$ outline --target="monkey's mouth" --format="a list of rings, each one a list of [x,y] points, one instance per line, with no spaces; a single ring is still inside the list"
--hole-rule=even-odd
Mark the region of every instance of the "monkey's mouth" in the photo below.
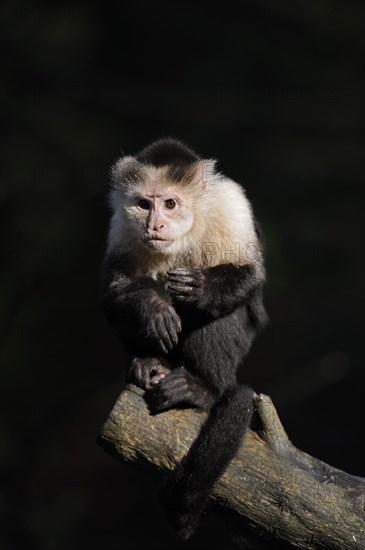
[[[143,241],[148,247],[154,250],[162,250],[168,247],[173,241],[172,239],[166,239],[154,237],[152,238],[148,237],[143,240]]]

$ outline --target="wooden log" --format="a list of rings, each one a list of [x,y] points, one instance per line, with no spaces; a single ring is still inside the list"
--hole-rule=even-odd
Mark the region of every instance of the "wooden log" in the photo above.
[[[266,540],[269,548],[274,548],[277,543],[286,543],[295,548],[337,550],[365,550],[365,523],[364,516],[365,494],[365,479],[353,476],[326,464],[295,448],[289,440],[270,398],[259,394],[255,397],[256,409],[256,428],[248,433],[236,457],[215,485],[211,497],[215,509],[227,519],[228,530],[241,548],[263,548]],[[193,410],[172,410],[155,416],[150,415],[143,398],[143,391],[132,385],[122,392],[102,429],[99,440],[104,449],[123,462],[141,466],[147,466],[161,472],[172,470],[188,451],[207,414]],[[248,544],[248,532],[252,540]]]

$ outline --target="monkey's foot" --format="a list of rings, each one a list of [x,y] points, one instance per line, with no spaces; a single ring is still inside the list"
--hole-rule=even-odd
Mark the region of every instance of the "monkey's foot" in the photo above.
[[[214,396],[203,380],[191,374],[184,368],[179,368],[172,371],[154,386],[146,392],[145,399],[152,414],[157,414],[171,408],[182,407],[198,407],[208,409],[214,402]]]
[[[164,358],[154,357],[135,357],[132,362],[128,374],[127,381],[135,384],[143,389],[149,389],[160,382],[161,380],[171,372],[168,362]]]

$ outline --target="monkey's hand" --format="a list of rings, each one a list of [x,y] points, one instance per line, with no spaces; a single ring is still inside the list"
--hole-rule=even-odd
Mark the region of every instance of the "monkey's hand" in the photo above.
[[[158,299],[156,299],[146,303],[146,309],[145,322],[143,323],[145,337],[157,344],[157,347],[165,353],[172,349],[174,345],[178,345],[178,335],[182,329],[181,320],[179,316],[176,312],[173,306]]]
[[[204,296],[205,276],[203,270],[186,268],[178,268],[167,273],[167,280],[168,278],[167,288],[176,300],[181,302],[192,303],[199,301]]]
[[[152,357],[147,357],[141,358],[137,357],[132,360],[127,376],[127,382],[133,383],[143,389],[149,389],[160,382],[165,376],[171,372],[166,361],[162,358]]]

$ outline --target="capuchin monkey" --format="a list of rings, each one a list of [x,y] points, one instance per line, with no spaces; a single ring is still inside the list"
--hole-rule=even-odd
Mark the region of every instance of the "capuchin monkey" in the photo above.
[[[237,382],[237,372],[255,337],[268,320],[262,301],[262,289],[265,277],[261,242],[250,204],[241,186],[215,170],[215,161],[203,159],[182,143],[173,139],[162,139],[151,144],[134,157],[126,156],[119,159],[112,168],[110,201],[112,212],[106,255],[103,266],[103,306],[107,319],[117,330],[124,346],[131,356],[127,379],[145,390],[145,399],[153,415],[172,408],[191,407],[207,410],[209,414],[196,440],[167,483],[162,498],[167,512],[181,538],[187,539],[196,531],[208,496],[214,484],[234,456],[250,424],[253,412],[253,389]]]

